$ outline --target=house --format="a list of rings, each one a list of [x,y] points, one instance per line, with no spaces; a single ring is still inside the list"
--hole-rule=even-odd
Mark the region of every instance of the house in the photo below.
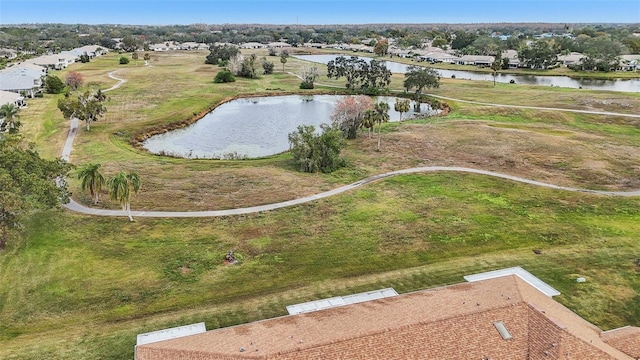
[[[209,46],[208,45],[204,43],[189,42],[185,42],[178,45],[178,49],[181,50],[209,50]]]
[[[107,53],[108,53],[108,49],[98,45],[86,45],[76,49],[77,50],[78,50],[82,53],[86,53],[92,58],[97,56],[101,56]]]
[[[261,43],[253,42],[246,42],[248,43],[244,43],[239,46],[242,49],[262,49],[267,48],[267,45]]]
[[[214,330],[136,346],[136,360],[177,359],[183,360],[288,359],[462,359],[567,360],[571,359],[632,360],[640,357],[640,328],[629,327],[603,332],[550,297],[559,293],[537,278],[520,268],[513,268],[465,277],[469,282],[390,297],[381,296],[376,299],[353,303],[345,302],[343,298],[333,298],[300,305],[301,313]]]
[[[432,52],[425,55],[421,55],[419,58],[423,61],[428,61],[434,63],[446,63],[455,64],[459,62],[460,58],[454,55],[443,52]]]
[[[291,47],[291,45],[285,42],[284,42],[278,41],[280,42],[271,42],[267,44],[267,47],[272,48],[286,48]]]
[[[42,80],[40,76],[36,77],[31,76],[28,72],[0,71],[0,90],[12,92],[20,94],[24,96],[33,98],[38,93],[41,91],[42,84]]]
[[[640,70],[640,54],[635,54],[637,55],[624,55],[620,56],[620,70],[625,71],[636,71]]]
[[[471,65],[487,67],[491,65],[495,60],[495,56],[472,55],[463,55],[458,62],[458,64],[465,65]]]
[[[558,56],[558,61],[559,61],[565,66],[578,65],[582,63],[583,58],[585,58],[585,55],[581,53],[577,52],[571,52],[570,54],[566,55],[562,55]]]
[[[19,93],[0,90],[0,106],[7,104],[12,104],[18,107],[25,107],[26,103],[24,97],[20,94]]]
[[[22,63],[18,63],[8,67],[0,71],[5,72],[9,72],[26,73],[35,78],[40,78],[47,75],[47,68],[37,65],[29,63],[24,62]]]
[[[170,51],[177,50],[178,46],[171,42],[164,42],[166,43],[161,43],[153,44],[149,45],[149,50],[154,51]]]
[[[76,55],[69,53],[60,53],[62,54],[45,55],[30,59],[26,60],[25,62],[37,65],[51,69],[56,70],[60,70],[65,68],[72,64],[76,61],[77,57]]]
[[[518,53],[517,51],[512,49],[508,49],[508,50],[503,51],[501,55],[502,59],[508,59],[508,62],[509,68],[513,69],[516,68],[520,67],[521,62],[520,62]]]
[[[17,51],[13,49],[5,48],[0,48],[0,57],[3,57],[7,59],[7,60],[11,60],[17,58]]]

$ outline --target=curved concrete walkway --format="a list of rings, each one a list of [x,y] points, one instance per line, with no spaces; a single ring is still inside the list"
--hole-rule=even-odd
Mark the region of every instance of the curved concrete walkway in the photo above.
[[[173,217],[177,218],[196,217],[215,217],[256,213],[297,205],[325,198],[361,187],[375,181],[398,175],[431,172],[458,172],[478,174],[496,177],[532,185],[561,190],[594,194],[598,195],[619,196],[629,197],[634,196],[640,196],[640,190],[626,192],[589,190],[555,185],[495,172],[462,167],[448,167],[435,166],[431,167],[421,167],[405,169],[372,176],[362,180],[328,191],[305,197],[277,203],[250,207],[222,210],[182,212],[178,211],[131,211],[133,217],[156,217],[161,218]],[[121,210],[108,210],[88,208],[72,200],[69,204],[65,205],[67,209],[84,214],[102,216],[128,216],[126,212]]]
[[[273,210],[297,205],[325,198],[351,190],[379,180],[398,175],[431,172],[459,172],[485,175],[542,187],[561,190],[609,196],[621,196],[625,197],[640,196],[640,190],[626,192],[618,191],[606,191],[583,189],[556,185],[490,171],[461,167],[430,166],[432,167],[418,167],[394,171],[376,175],[367,178],[335,189],[309,196],[282,202],[257,206],[223,210],[197,211],[132,211],[131,215],[137,217],[174,218],[203,217],[217,217],[255,213]],[[129,216],[127,212],[120,210],[109,210],[89,208],[71,199],[69,204],[62,205],[69,210],[87,215],[104,216]],[[625,114],[594,112],[566,109],[543,108],[523,106],[469,102],[483,105],[494,106],[500,106],[533,109],[582,112],[603,115],[630,116]],[[77,119],[73,119],[67,140],[62,155],[62,159],[68,160],[77,131]],[[126,82],[126,80],[114,76],[115,71],[108,74],[109,77],[118,80],[117,84],[104,91],[113,91]],[[468,101],[436,96],[448,100],[466,102]],[[630,115],[634,117],[640,117],[640,115]]]

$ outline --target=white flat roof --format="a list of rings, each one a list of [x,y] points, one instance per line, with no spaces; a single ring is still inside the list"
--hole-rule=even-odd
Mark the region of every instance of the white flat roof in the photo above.
[[[560,295],[561,293],[524,269],[518,266],[519,267],[515,267],[498,270],[475,274],[464,276],[464,279],[469,282],[473,282],[482,280],[511,275],[516,275],[529,284],[549,297]]]
[[[137,335],[137,345],[142,345],[186,336],[193,335],[206,332],[205,322],[200,322],[202,323],[197,323],[183,326],[165,329],[160,330],[152,332],[140,334]]]
[[[392,287],[384,289],[361,293],[344,296],[340,296],[292,305],[286,307],[289,314],[292,315],[309,312],[317,311],[329,308],[348,305],[358,303],[385,298],[399,295]]]

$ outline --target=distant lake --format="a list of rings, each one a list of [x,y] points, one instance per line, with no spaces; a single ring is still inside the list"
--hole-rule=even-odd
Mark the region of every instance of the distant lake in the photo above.
[[[496,77],[496,82],[505,83],[509,83],[513,80],[517,84],[523,84],[547,86],[554,86],[580,89],[607,90],[625,92],[640,92],[640,79],[621,79],[613,80],[591,79],[576,79],[564,76],[528,75],[498,74]],[[450,78],[454,76],[458,79],[476,80],[483,81],[493,81],[493,75],[489,73],[460,70],[448,70],[436,69],[440,74],[442,78]],[[325,64],[341,55],[350,56],[342,54],[327,54],[325,55],[294,55],[298,59]],[[407,69],[409,65],[391,61],[385,61],[387,68],[393,73],[406,73]],[[362,59],[369,61],[371,58],[359,56]],[[428,63],[416,63],[416,65],[423,65],[428,66]]]
[[[284,152],[289,149],[288,134],[296,130],[299,125],[313,125],[317,127],[331,122],[330,117],[338,99],[344,97],[339,95],[290,95],[286,96],[261,97],[238,99],[222,104],[197,122],[187,127],[151,137],[144,142],[143,146],[152,153],[189,158],[259,158]],[[390,106],[390,121],[399,121],[400,114],[394,110],[395,97],[375,97],[375,102],[386,101]],[[420,116],[434,114],[428,104],[422,104]],[[411,105],[411,111],[403,114],[402,118],[407,119],[416,115]]]

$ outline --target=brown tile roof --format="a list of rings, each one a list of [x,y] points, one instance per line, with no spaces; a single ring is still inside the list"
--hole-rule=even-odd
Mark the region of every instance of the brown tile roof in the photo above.
[[[600,330],[513,275],[504,277],[416,292],[395,297],[314,312],[277,318],[211,331],[201,334],[139,346],[137,350],[137,360],[171,359],[190,360],[275,359],[498,359],[632,359],[602,341],[599,336]],[[497,321],[502,321],[513,337],[509,340],[504,340],[493,325]]]
[[[605,342],[627,354],[635,359],[640,359],[640,327],[634,327],[629,326],[612,330],[602,333],[602,337]]]

